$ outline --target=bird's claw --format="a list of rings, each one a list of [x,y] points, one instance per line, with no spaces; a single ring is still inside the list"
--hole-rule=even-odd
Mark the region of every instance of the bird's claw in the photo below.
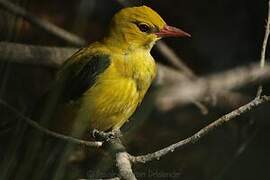
[[[93,129],[92,132],[92,137],[95,139],[99,138],[98,137],[99,131],[97,129]]]
[[[116,138],[118,138],[122,136],[121,131],[117,129],[118,130],[114,130],[109,132],[100,131],[96,129],[95,128],[92,132],[92,137],[97,140],[100,140],[108,142]]]

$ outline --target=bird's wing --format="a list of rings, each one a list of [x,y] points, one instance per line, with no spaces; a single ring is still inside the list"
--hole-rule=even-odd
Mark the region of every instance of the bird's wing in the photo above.
[[[65,63],[65,64],[60,72],[64,78],[62,78],[63,82],[63,87],[61,95],[62,97],[60,101],[65,102],[67,102],[71,100],[75,100],[78,98],[86,91],[94,85],[99,74],[103,72],[108,68],[111,63],[110,59],[108,55],[95,53],[96,54],[88,54],[81,56],[79,55],[82,53],[76,53],[75,56],[71,57],[71,60],[67,60],[70,62]]]
[[[97,77],[109,67],[111,63],[109,56],[103,53],[96,53],[88,52],[87,49],[81,49],[67,60],[62,66],[60,70],[57,75],[57,77],[53,84],[52,83],[47,92],[42,96],[36,104],[35,108],[33,108],[32,116],[31,117],[41,122],[54,122],[57,118],[61,116],[59,113],[65,114],[67,112],[65,110],[66,106],[61,105],[68,104],[72,101],[77,102],[83,94],[86,91],[90,88],[96,83]],[[60,123],[60,118],[56,121]],[[76,108],[71,108],[75,110],[76,112]]]

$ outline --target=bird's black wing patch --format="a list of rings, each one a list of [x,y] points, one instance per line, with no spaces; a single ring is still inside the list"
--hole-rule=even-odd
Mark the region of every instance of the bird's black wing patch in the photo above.
[[[75,100],[78,98],[86,91],[94,85],[99,74],[103,72],[108,68],[111,63],[110,59],[108,55],[95,55],[90,57],[86,57],[82,59],[72,66],[77,66],[78,67],[73,67],[69,73],[68,77],[65,82],[64,84],[65,88],[62,99],[62,102],[66,102],[71,100]]]

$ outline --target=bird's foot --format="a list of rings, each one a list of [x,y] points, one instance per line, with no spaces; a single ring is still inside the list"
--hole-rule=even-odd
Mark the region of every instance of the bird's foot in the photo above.
[[[100,131],[96,129],[95,128],[92,132],[92,137],[96,139],[96,140],[100,140],[108,142],[112,140],[112,139],[119,138],[123,135],[122,134],[120,130],[118,129],[113,130],[108,132]]]

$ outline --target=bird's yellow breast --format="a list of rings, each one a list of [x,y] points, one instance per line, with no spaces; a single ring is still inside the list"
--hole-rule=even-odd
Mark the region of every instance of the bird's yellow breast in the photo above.
[[[149,52],[142,50],[137,50],[137,51],[122,53],[115,53],[110,56],[111,64],[98,78],[94,86],[89,89],[84,95],[82,99],[82,104],[78,114],[79,121],[84,121],[89,124],[92,129],[106,130],[119,128],[128,120],[142,100],[156,73],[156,67],[153,59]]]

